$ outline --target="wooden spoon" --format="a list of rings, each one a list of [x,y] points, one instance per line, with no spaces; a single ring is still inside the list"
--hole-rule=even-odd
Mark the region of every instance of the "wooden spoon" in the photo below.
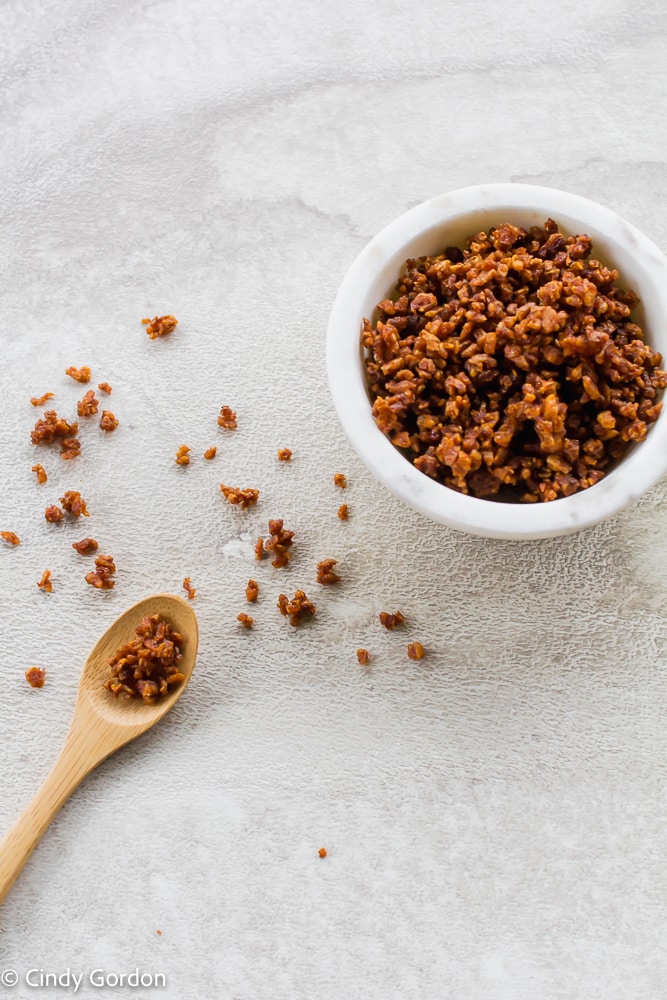
[[[185,599],[169,594],[158,594],[140,601],[119,617],[100,638],[87,658],[81,675],[74,713],[64,746],[45,782],[0,845],[0,902],[1,904],[51,820],[69,796],[89,772],[116,750],[154,726],[174,705],[185,689],[194,668],[198,642],[198,627],[195,613]],[[159,612],[183,637],[182,660],[179,666],[186,679],[154,704],[146,704],[141,699],[119,700],[102,687],[109,674],[108,658],[121,646],[134,637],[134,630],[144,617]]]

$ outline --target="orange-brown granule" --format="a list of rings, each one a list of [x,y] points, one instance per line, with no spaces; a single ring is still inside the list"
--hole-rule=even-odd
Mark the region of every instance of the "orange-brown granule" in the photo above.
[[[255,546],[256,559],[260,560],[272,553],[275,557],[272,561],[273,568],[281,568],[287,565],[291,558],[291,554],[289,550],[293,544],[294,532],[283,528],[283,519],[270,520],[268,524],[269,536],[266,540],[259,538]]]
[[[95,396],[94,390],[92,389],[87,391],[82,399],[77,402],[77,412],[79,417],[87,417],[97,413],[99,405],[99,401]]]
[[[370,659],[370,655],[368,651],[364,648],[359,648],[356,652],[357,660],[360,665],[367,665]]]
[[[5,541],[13,546],[17,546],[21,544],[20,540],[16,534],[12,531],[0,531],[0,537]]]
[[[47,475],[45,470],[41,464],[38,463],[32,467],[31,471],[35,472],[36,474],[38,484],[42,485],[46,483],[48,479]]]
[[[107,410],[103,410],[102,413],[99,426],[104,432],[109,433],[114,431],[118,427],[119,423],[118,419],[115,416],[112,411]]]
[[[46,592],[51,593],[53,590],[51,579],[51,572],[49,569],[45,569],[40,580],[39,580],[37,584],[38,588]]]
[[[36,407],[44,404],[48,400],[54,397],[55,394],[51,392],[47,392],[40,397],[33,397],[30,401],[32,405]]]
[[[407,654],[409,659],[414,660],[421,660],[424,656],[425,651],[421,642],[415,641],[417,642],[410,643],[407,647]]]
[[[237,620],[247,629],[253,628],[254,621],[253,617],[244,612],[242,612],[237,616]]]
[[[345,475],[341,473],[335,473],[333,477],[334,484],[339,487],[343,489],[347,488],[347,479]]]
[[[186,577],[183,581],[183,588],[186,592],[188,600],[193,600],[196,595],[196,589],[191,586],[191,577]]]
[[[72,547],[80,554],[85,556],[93,553],[98,550],[98,542],[93,538],[87,537],[78,542],[72,543]]]
[[[278,599],[277,606],[283,616],[289,618],[291,626],[297,626],[302,622],[304,618],[313,616],[316,611],[316,605],[308,599],[304,591],[297,590],[293,599],[290,600],[286,595],[280,594]]]
[[[70,512],[75,517],[86,516],[90,516],[86,506],[86,502],[82,497],[79,491],[68,491],[59,499],[63,509]]]
[[[71,460],[77,457],[81,454],[81,445],[79,440],[75,438],[69,438],[63,440],[61,444],[61,450],[60,457],[64,460]]]
[[[65,373],[77,382],[85,384],[89,382],[91,378],[91,370],[89,366],[84,366],[79,369],[73,366],[71,366],[65,370]]]
[[[328,853],[326,849],[327,848],[321,847],[318,851],[318,856],[322,859],[326,858]]]
[[[256,504],[259,497],[259,490],[250,488],[241,489],[240,487],[233,487],[220,484],[220,490],[230,504],[240,506],[243,511],[249,507]]]
[[[178,324],[178,320],[172,315],[169,314],[161,317],[145,318],[141,320],[142,324],[146,326],[146,332],[150,339],[156,339],[168,335],[175,329]]]
[[[111,578],[116,572],[116,567],[112,556],[105,555],[100,555],[95,559],[96,570],[88,573],[85,577],[86,582],[96,589],[102,589],[107,590],[112,589],[115,585],[115,581]]]
[[[184,681],[185,677],[179,667],[182,657],[183,636],[172,630],[171,625],[162,619],[158,613],[144,618],[139,626],[135,628],[136,637],[118,649],[108,662],[111,669],[111,675],[104,684],[105,688],[117,697],[124,699],[142,698],[145,703],[154,704],[158,698],[169,693],[171,689]]]
[[[205,460],[209,461],[215,458],[217,451],[217,446],[212,446],[205,451],[203,456]]]
[[[45,512],[45,519],[51,523],[57,523],[63,520],[64,515],[62,510],[57,505],[53,504],[46,507]]]
[[[277,451],[277,456],[280,461],[290,463],[292,456],[292,451],[288,448],[282,448]]]
[[[44,668],[32,667],[25,671],[25,677],[30,686],[34,688],[40,688],[44,687],[46,670]]]
[[[184,444],[182,444],[178,449],[175,458],[175,463],[181,466],[186,466],[190,464],[189,452],[191,451],[190,447]]]
[[[340,575],[334,571],[333,567],[337,564],[337,560],[333,559],[326,559],[319,562],[317,566],[317,583],[324,585],[329,585],[334,584],[340,581]]]
[[[254,603],[257,599],[259,591],[259,585],[255,580],[251,578],[248,582],[246,589],[246,598],[249,603]]]
[[[399,610],[393,613],[381,612],[379,615],[379,622],[388,630],[393,630],[396,626],[401,624],[405,620],[403,615]]]
[[[78,422],[69,423],[65,418],[59,417],[55,410],[49,410],[44,412],[43,416],[37,420],[30,436],[32,443],[36,445],[49,444],[58,439],[65,439],[75,436],[78,430]]]
[[[264,559],[268,554],[264,550],[264,539],[260,537],[255,544],[254,549],[255,553],[255,557],[257,561]]]
[[[337,513],[338,518],[343,521],[347,521],[349,518],[349,510],[348,505],[349,504],[345,503],[339,506]]]
[[[112,394],[112,388],[109,383],[105,381],[98,384],[98,389],[102,392],[108,395]]]
[[[219,426],[228,429],[233,430],[237,429],[237,415],[235,411],[233,411],[231,407],[225,405],[221,407],[217,422]]]

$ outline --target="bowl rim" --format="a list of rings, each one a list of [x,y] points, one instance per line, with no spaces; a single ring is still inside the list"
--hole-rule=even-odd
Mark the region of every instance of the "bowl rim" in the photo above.
[[[658,349],[667,354],[667,257],[646,235],[610,209],[584,197],[555,188],[519,183],[488,183],[454,190],[420,203],[389,223],[365,245],[344,276],[333,304],[328,325],[326,351],[328,381],[336,412],[350,443],[372,474],[403,502],[437,522],[474,535],[515,540],[546,538],[566,534],[594,525],[620,511],[652,487],[667,471],[667,409],[663,410],[644,441],[620,461],[619,465],[595,486],[566,498],[538,504],[504,503],[461,494],[421,473],[397,450],[377,426],[371,414],[360,345],[360,331],[368,289],[383,267],[410,242],[447,222],[460,222],[465,216],[487,211],[532,210],[552,217],[571,216],[601,234],[608,243],[627,250],[628,244],[660,307],[646,316],[654,344],[659,324]]]

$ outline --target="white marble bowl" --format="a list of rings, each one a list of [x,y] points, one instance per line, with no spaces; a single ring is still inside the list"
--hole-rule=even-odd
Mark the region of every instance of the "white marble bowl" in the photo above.
[[[337,413],[351,443],[374,476],[407,504],[436,521],[475,535],[508,539],[534,539],[567,534],[595,524],[625,507],[654,485],[667,471],[667,407],[644,441],[630,448],[623,460],[596,485],[570,497],[533,505],[485,500],[461,494],[423,475],[396,449],[374,423],[359,341],[362,317],[375,318],[375,305],[392,291],[405,259],[442,252],[447,245],[461,245],[465,236],[506,221],[526,227],[543,224],[547,217],[553,217],[564,232],[589,234],[593,240],[593,256],[620,269],[619,283],[636,291],[642,301],[635,314],[651,345],[667,357],[667,258],[646,236],[607,208],[586,199],[559,190],[521,184],[488,184],[453,191],[418,205],[388,225],[361,251],[343,280],[331,312],[327,341],[327,362],[329,381]]]

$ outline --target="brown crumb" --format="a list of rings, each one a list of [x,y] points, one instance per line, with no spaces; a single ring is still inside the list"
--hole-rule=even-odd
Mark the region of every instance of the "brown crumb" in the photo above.
[[[272,553],[275,557],[272,561],[273,568],[281,568],[287,565],[291,558],[291,554],[289,550],[293,544],[294,532],[283,528],[283,519],[268,521],[269,536],[266,540],[259,538],[255,546],[256,559],[263,559]]]
[[[94,390],[92,389],[87,391],[82,399],[77,402],[77,412],[79,417],[87,417],[97,413],[99,405],[99,401],[95,396]]]
[[[63,520],[64,515],[62,510],[57,505],[53,504],[46,507],[45,512],[45,519],[51,523],[57,523]]]
[[[48,400],[54,397],[54,393],[48,392],[39,397],[33,397],[30,401],[32,405],[36,407],[44,404]]]
[[[79,440],[75,438],[64,439],[61,444],[61,450],[60,457],[64,460],[71,460],[77,457],[81,454],[81,445]]]
[[[178,320],[172,315],[169,314],[161,317],[156,316],[152,318],[142,318],[141,323],[146,326],[146,332],[150,339],[156,339],[168,335],[175,329],[178,324]]]
[[[340,575],[335,572],[333,568],[338,562],[334,559],[326,559],[319,562],[317,566],[317,583],[324,585],[329,585],[334,584],[340,581]]]
[[[72,547],[81,555],[89,555],[98,550],[98,542],[93,538],[87,537],[78,542],[72,543]]]
[[[178,448],[175,459],[176,464],[182,466],[186,466],[190,464],[189,452],[191,450],[189,446],[183,444]]]
[[[103,410],[102,413],[99,426],[104,432],[109,433],[114,431],[118,427],[119,423],[118,419],[115,416],[112,411],[107,410]]]
[[[88,573],[85,577],[86,582],[96,589],[102,589],[107,590],[112,589],[115,585],[115,581],[111,578],[116,572],[116,567],[112,556],[100,555],[95,559],[96,570]]]
[[[244,612],[242,612],[237,616],[237,620],[247,629],[253,628],[254,621],[253,617]]]
[[[403,615],[399,610],[393,613],[381,612],[379,615],[379,619],[382,625],[388,630],[393,630],[396,626],[401,624],[405,620]]]
[[[157,931],[156,929],[156,934],[160,936],[162,935],[162,931],[158,929]]]
[[[246,598],[249,603],[254,603],[257,599],[259,591],[259,586],[257,582],[253,579],[249,579],[248,583],[246,587]]]
[[[424,656],[425,651],[421,642],[415,641],[417,642],[410,643],[407,647],[407,654],[409,659],[414,660],[421,660]]]
[[[191,577],[186,577],[183,581],[183,588],[186,592],[188,600],[193,600],[196,595],[196,589],[191,586]]]
[[[237,413],[231,409],[231,407],[225,405],[221,407],[220,413],[217,420],[218,426],[228,429],[233,430],[237,429]]]
[[[78,422],[69,423],[65,418],[59,417],[55,410],[49,410],[44,412],[43,416],[37,420],[33,429],[30,434],[31,442],[36,445],[50,444],[57,439],[67,439],[75,435],[78,431]]]
[[[108,395],[112,394],[112,388],[109,383],[105,381],[98,384],[98,389],[102,392]]]
[[[339,506],[337,513],[338,518],[343,521],[347,521],[349,518],[349,510],[348,505],[349,504],[345,503]]]
[[[0,537],[5,541],[13,546],[17,546],[21,544],[20,540],[16,534],[12,531],[0,531]]]
[[[158,698],[168,694],[173,687],[183,682],[185,678],[179,667],[182,657],[181,647],[184,639],[157,613],[143,619],[140,625],[135,628],[136,637],[118,649],[108,661],[111,671],[110,676],[104,684],[105,688],[117,697],[124,699],[142,698],[145,703],[154,704]]]
[[[277,606],[284,617],[289,617],[290,624],[295,627],[299,625],[305,617],[310,617],[314,615],[316,611],[316,605],[308,599],[304,591],[297,590],[293,599],[288,599],[286,595],[280,594],[278,599]]]
[[[46,483],[48,479],[46,472],[41,464],[38,463],[32,467],[31,471],[35,472],[36,474],[38,484],[42,485]]]
[[[345,475],[341,473],[335,473],[333,477],[334,484],[339,487],[343,489],[347,488],[347,479]]]
[[[326,849],[327,848],[321,847],[318,852],[318,856],[322,859],[326,858],[328,853]]]
[[[64,510],[68,511],[75,517],[86,516],[90,516],[86,506],[86,502],[82,497],[79,491],[68,491],[60,498],[60,502]]]
[[[76,381],[84,384],[89,382],[91,378],[91,370],[89,366],[84,366],[79,369],[73,366],[71,366],[65,370],[65,374],[66,374]]]
[[[364,648],[359,648],[356,652],[357,659],[359,664],[363,665],[367,665],[370,659],[370,655],[368,651]]]
[[[230,504],[240,506],[243,511],[249,507],[256,504],[259,497],[259,490],[250,488],[241,489],[240,487],[231,487],[220,483],[220,490]]]
[[[282,448],[277,451],[277,456],[280,461],[290,463],[292,456],[292,451],[288,448]]]
[[[37,584],[38,588],[46,592],[51,593],[53,590],[51,579],[51,572],[49,569],[45,569],[40,580]]]
[[[261,560],[267,557],[268,553],[265,552],[264,547],[264,539],[260,537],[255,544],[254,548],[256,560]]]
[[[30,686],[34,688],[40,688],[44,687],[46,670],[44,668],[32,667],[25,671],[25,677]]]
[[[217,446],[212,446],[205,451],[203,456],[205,460],[209,461],[215,458],[217,451]]]

